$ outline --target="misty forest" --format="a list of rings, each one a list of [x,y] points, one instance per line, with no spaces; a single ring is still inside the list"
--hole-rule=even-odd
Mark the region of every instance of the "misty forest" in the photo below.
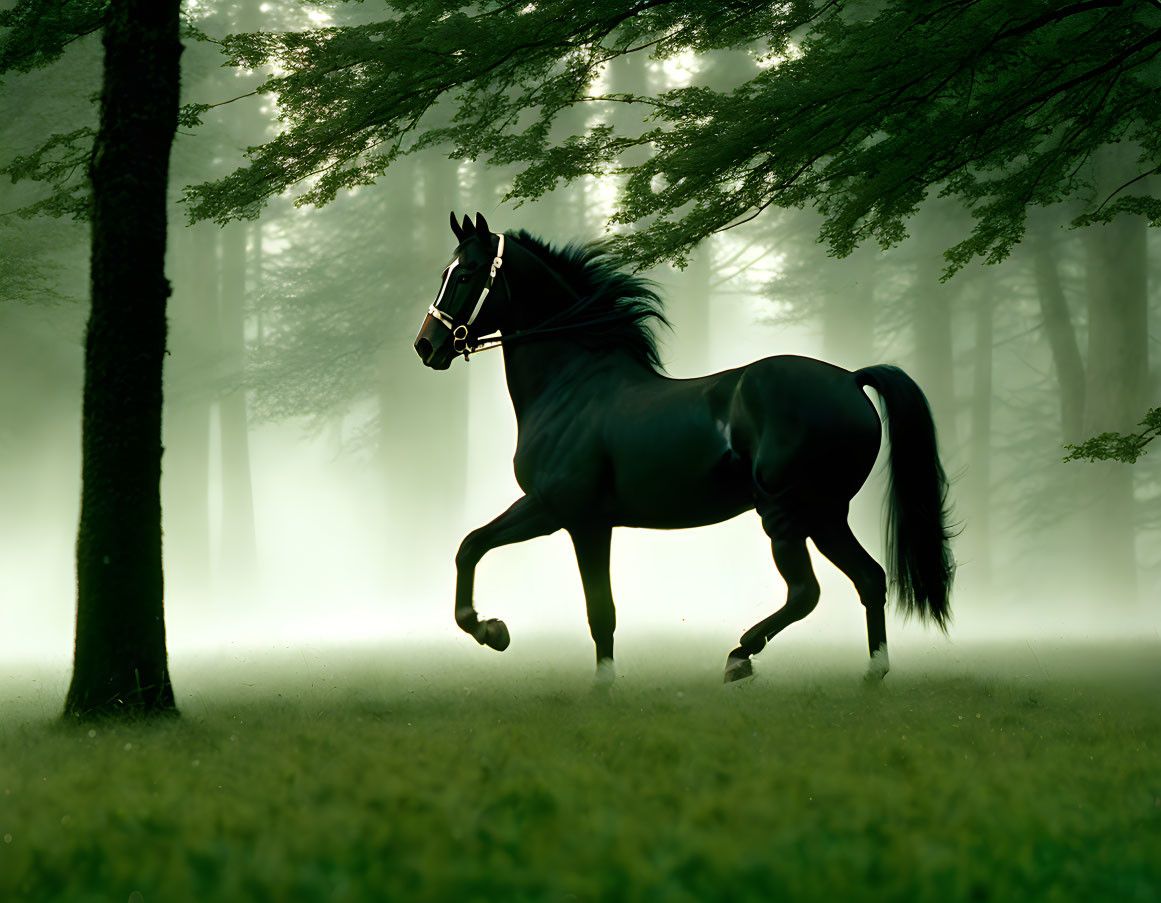
[[[1161,890],[1161,446],[1161,195],[1161,4],[1155,0],[550,0],[0,0],[0,899],[16,901],[367,901],[1157,900]]]

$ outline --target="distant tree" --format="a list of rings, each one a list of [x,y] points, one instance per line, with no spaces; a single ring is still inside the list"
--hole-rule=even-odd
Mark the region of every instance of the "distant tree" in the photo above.
[[[179,0],[110,0],[103,32],[105,55],[100,121],[89,169],[92,190],[91,309],[86,338],[81,512],[77,544],[78,601],[74,670],[65,705],[66,716],[135,715],[177,711],[168,671],[163,608],[160,501],[162,372],[166,343],[166,304],[170,289],[164,273],[169,153],[177,123],[180,44],[178,34]]]

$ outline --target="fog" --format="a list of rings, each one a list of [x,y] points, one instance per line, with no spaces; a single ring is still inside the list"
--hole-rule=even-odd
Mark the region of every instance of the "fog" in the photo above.
[[[297,418],[248,425],[256,552],[253,573],[232,572],[223,545],[231,509],[224,503],[220,427],[212,418],[207,437],[205,572],[192,577],[187,551],[173,539],[187,514],[169,467],[165,471],[168,646],[173,654],[298,646],[430,642],[473,645],[453,622],[454,554],[462,535],[504,510],[520,493],[510,469],[516,433],[499,354],[481,354],[443,374],[426,370],[409,345],[430,298],[417,294],[398,302],[413,315],[380,341],[394,380],[388,399],[422,398],[427,409],[419,425],[364,396],[322,426]],[[66,663],[71,653],[74,588],[72,553],[79,495],[80,331],[76,310],[17,306],[5,305],[4,395],[6,417],[1,535],[5,552],[0,579],[6,626],[0,641],[3,660],[36,658]],[[1157,532],[1139,531],[1140,599],[1112,593],[1091,599],[1070,591],[1082,550],[1067,529],[1032,530],[1012,520],[1003,490],[994,493],[992,585],[980,586],[964,548],[983,542],[964,519],[951,639],[892,618],[890,634],[930,648],[969,638],[1063,638],[1157,633]],[[778,606],[784,591],[755,514],[717,526],[683,531],[616,530],[612,571],[621,641],[716,639],[723,653],[742,631]],[[477,571],[477,605],[482,615],[503,617],[512,629],[514,654],[526,643],[543,655],[545,642],[560,643],[562,654],[589,661],[591,653],[578,574],[566,533],[490,552]],[[682,377],[736,365],[773,353],[823,355],[817,325],[776,318],[760,295],[740,291],[713,300],[709,344],[685,343],[684,311],[675,304],[673,332],[665,337],[669,373]],[[856,655],[866,640],[861,608],[849,583],[828,562],[814,555],[824,597],[817,611],[777,640],[776,646],[814,641],[840,641]],[[861,540],[882,561],[878,514],[884,490],[881,462],[855,501],[852,521]],[[381,450],[356,438],[386,423],[393,470],[383,472]],[[499,207],[487,211],[497,228],[520,226],[526,215]],[[182,453],[172,443],[183,413],[167,409],[167,462]],[[685,275],[674,271],[658,277],[666,297],[678,295]],[[1081,470],[1086,464],[1059,464],[1060,448],[1044,448],[1045,468]],[[415,256],[427,259],[447,254],[453,242],[440,236],[438,246]],[[1001,438],[994,450],[997,471],[1010,467]],[[905,347],[873,358],[908,364]],[[381,291],[369,274],[365,302],[379,303]],[[968,475],[960,465],[956,486],[957,511]],[[466,417],[466,444],[447,450],[461,428]],[[954,474],[955,448],[943,452]],[[35,342],[35,356],[15,353]],[[1136,468],[1153,475],[1146,457]],[[463,468],[459,481],[444,468]]]
[[[175,202],[168,272],[173,282],[163,469],[167,635],[174,656],[342,645],[432,644],[497,659],[458,630],[452,618],[455,549],[463,535],[497,515],[520,495],[510,468],[516,432],[498,352],[456,361],[447,373],[426,370],[410,346],[454,244],[447,212],[484,213],[495,230],[526,228],[558,244],[600,238],[615,186],[587,178],[522,208],[500,200],[510,173],[427,153],[406,158],[377,184],[341,196],[323,210],[275,202],[256,223],[189,227]],[[968,639],[1156,637],[1161,610],[1161,451],[1130,465],[1063,464],[1061,394],[1037,293],[1046,292],[1027,241],[1001,266],[974,266],[941,285],[942,251],[964,235],[965,212],[934,201],[919,212],[912,237],[895,249],[864,248],[840,261],[816,243],[818,220],[811,212],[772,212],[699,246],[686,270],[654,270],[674,327],[661,338],[669,375],[687,378],[778,353],[819,357],[852,368],[883,362],[900,364],[926,389],[935,410],[961,532],[950,638],[891,616],[890,638],[935,653]],[[84,227],[46,219],[5,223],[2,239],[26,241],[40,269],[0,299],[0,660],[67,664],[72,652],[75,591],[73,555],[80,493],[80,410],[87,234]],[[751,513],[719,526],[683,531],[617,530],[612,545],[621,668],[633,650],[717,645],[723,658],[742,631],[777,608],[785,595],[757,517]],[[591,662],[580,581],[566,533],[487,554],[477,573],[476,603],[482,617],[503,617],[512,631],[511,658]],[[228,171],[240,161],[238,147],[269,127],[270,111],[255,102],[203,131],[178,136],[173,177],[177,186]],[[858,662],[866,640],[862,610],[847,579],[815,554],[823,600],[815,612],[776,640],[770,649],[815,643],[842,644]],[[1085,349],[1084,264],[1076,234],[1057,229],[1049,253],[1081,348]],[[881,563],[880,507],[885,489],[881,462],[852,507],[854,531]],[[1148,236],[1150,397],[1157,397],[1158,237]],[[1101,508],[1097,469],[1132,481],[1130,509]],[[6,89],[42,96],[58,89],[37,74],[13,78]],[[23,201],[27,187],[0,187],[5,208]],[[1109,563],[1118,548],[1132,566]],[[1093,537],[1118,538],[1111,552]]]

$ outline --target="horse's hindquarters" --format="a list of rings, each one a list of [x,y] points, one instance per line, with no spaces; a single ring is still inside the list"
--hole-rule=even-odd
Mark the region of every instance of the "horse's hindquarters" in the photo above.
[[[756,497],[797,499],[801,507],[843,509],[869,476],[880,448],[881,425],[875,409],[850,372],[813,359],[785,356],[760,360],[747,369],[737,388],[729,416],[735,452],[752,462]]]

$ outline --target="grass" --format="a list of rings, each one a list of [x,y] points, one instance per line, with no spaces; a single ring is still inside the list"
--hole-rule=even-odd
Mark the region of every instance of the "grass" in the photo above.
[[[440,677],[425,676],[423,655],[340,656],[309,668],[190,666],[176,676],[184,717],[156,725],[64,726],[55,719],[56,689],[11,700],[0,718],[0,901],[507,901],[804,901],[813,900],[970,901],[1157,900],[1161,894],[1161,655],[1153,642],[1088,649],[984,648],[950,663],[936,659],[896,670],[877,689],[860,686],[851,662],[826,659],[782,675],[768,653],[757,681],[723,688],[712,670],[653,662],[622,678],[611,699],[590,694],[585,676],[573,671],[512,672],[474,647]]]

